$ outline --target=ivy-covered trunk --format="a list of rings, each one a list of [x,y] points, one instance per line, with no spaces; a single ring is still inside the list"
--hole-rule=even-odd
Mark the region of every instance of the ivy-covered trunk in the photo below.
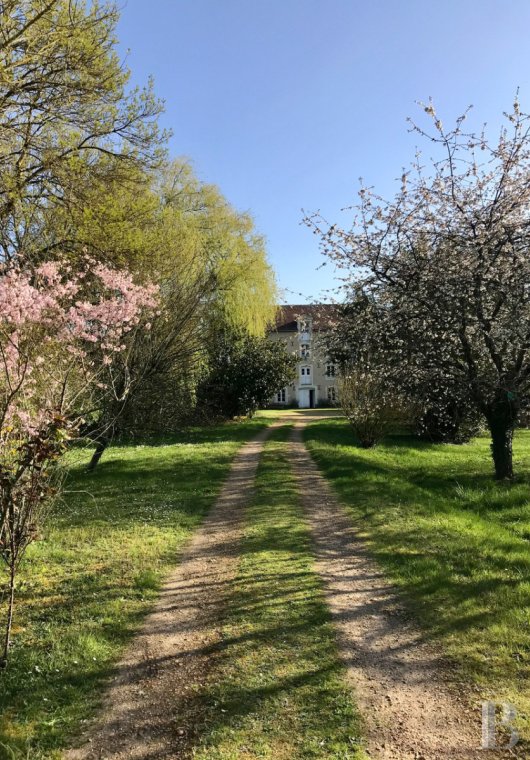
[[[491,449],[495,470],[495,477],[500,480],[511,479],[513,475],[513,436],[517,414],[517,408],[514,402],[514,395],[504,391],[501,397],[496,399],[486,410],[486,416],[491,436]]]

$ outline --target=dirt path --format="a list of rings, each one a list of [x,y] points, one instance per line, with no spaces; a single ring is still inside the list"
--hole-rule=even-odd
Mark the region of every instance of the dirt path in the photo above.
[[[254,480],[263,444],[273,427],[290,422],[295,425],[289,446],[291,461],[315,544],[317,563],[338,635],[338,645],[364,721],[368,755],[383,760],[471,760],[503,756],[479,750],[481,735],[479,699],[470,710],[469,693],[457,694],[450,681],[450,672],[437,653],[423,642],[420,633],[405,618],[391,587],[367,553],[364,543],[356,535],[349,517],[314,464],[302,441],[301,429],[309,421],[325,415],[295,413],[281,418],[240,450],[216,504],[188,546],[177,568],[164,587],[159,601],[127,651],[108,690],[100,716],[87,733],[83,747],[66,752],[64,760],[174,760],[188,758],[200,731],[200,716],[193,712],[195,689],[207,681],[209,672],[215,672],[215,658],[221,639],[220,622],[237,569],[244,506],[252,496]]]
[[[363,543],[356,535],[351,521],[314,464],[302,441],[303,419],[295,424],[290,443],[291,460],[315,544],[318,570],[324,581],[326,595],[337,630],[340,653],[347,667],[348,677],[355,692],[360,711],[364,718],[368,752],[371,757],[382,759],[469,760],[473,758],[498,757],[496,752],[480,750],[481,734],[479,698],[473,710],[469,709],[469,693],[458,695],[448,682],[448,670],[434,651],[422,642],[420,634],[404,617],[391,587],[369,556]]]
[[[196,729],[191,722],[187,703],[192,687],[204,683],[216,646],[220,643],[219,618],[237,569],[238,553],[243,507],[252,495],[253,484],[261,450],[273,424],[240,450],[234,461],[228,478],[216,503],[200,528],[193,537],[176,569],[164,585],[159,601],[117,667],[117,675],[109,687],[99,719],[87,732],[83,747],[65,752],[64,760],[167,760],[186,757]]]

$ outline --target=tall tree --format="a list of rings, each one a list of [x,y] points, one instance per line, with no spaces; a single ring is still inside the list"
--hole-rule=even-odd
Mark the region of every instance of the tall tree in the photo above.
[[[362,287],[391,318],[396,339],[393,352],[400,352],[417,379],[434,374],[461,385],[463,398],[469,397],[486,419],[491,434],[493,459],[497,478],[512,478],[512,436],[520,408],[528,404],[530,385],[530,199],[530,116],[522,112],[517,99],[497,140],[491,142],[485,134],[464,131],[465,115],[459,118],[453,128],[446,130],[430,102],[423,107],[434,125],[431,132],[412,124],[418,134],[428,139],[436,154],[427,171],[419,155],[408,171],[403,171],[401,189],[389,202],[362,186],[352,229],[329,227],[316,217],[308,221],[321,233],[324,252],[349,272],[350,282]]]
[[[155,165],[158,161],[165,136],[159,132],[156,120],[162,105],[153,95],[151,83],[144,89],[127,90],[129,72],[121,63],[115,49],[115,28],[119,13],[114,3],[85,2],[81,0],[3,0],[0,7],[0,250],[5,260],[11,259],[22,251],[29,256],[28,235],[34,245],[37,239],[33,228],[41,226],[41,212],[59,205],[81,203],[80,190],[87,184],[79,181],[88,171],[92,185],[99,179],[103,182],[111,176],[127,177],[131,167]]]
[[[151,174],[147,181],[131,186],[111,184],[103,194],[98,191],[89,196],[89,203],[77,212],[65,209],[53,216],[48,228],[61,227],[59,237],[70,240],[70,251],[87,247],[92,255],[121,265],[125,262],[138,273],[160,285],[160,313],[155,316],[149,332],[137,331],[130,335],[128,351],[123,354],[123,374],[116,376],[112,394],[101,393],[101,407],[88,428],[98,440],[92,466],[96,464],[112,437],[124,430],[138,433],[141,428],[152,432],[162,426],[167,430],[181,423],[183,407],[190,413],[194,405],[195,388],[205,364],[207,349],[221,328],[242,329],[253,335],[263,335],[274,313],[276,297],[274,275],[268,262],[262,238],[256,234],[251,218],[234,210],[217,188],[199,181],[186,161],[172,161]]]

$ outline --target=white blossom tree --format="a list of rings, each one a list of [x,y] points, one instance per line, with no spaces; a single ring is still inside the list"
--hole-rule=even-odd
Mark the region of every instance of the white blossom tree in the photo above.
[[[409,170],[402,173],[400,190],[392,200],[386,200],[362,185],[350,229],[328,225],[320,216],[306,219],[321,238],[323,252],[346,272],[347,287],[362,288],[387,316],[392,334],[392,356],[401,355],[415,382],[430,376],[457,383],[485,417],[490,431],[496,478],[512,478],[512,441],[518,413],[528,403],[530,376],[530,115],[522,112],[517,98],[496,141],[491,141],[484,132],[465,132],[464,125],[468,112],[459,118],[453,128],[445,129],[431,102],[422,106],[433,123],[430,132],[411,122],[411,129],[430,142],[437,155],[426,168],[419,152]]]

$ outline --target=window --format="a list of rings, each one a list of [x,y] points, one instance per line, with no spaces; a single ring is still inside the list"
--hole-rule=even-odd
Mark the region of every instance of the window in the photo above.
[[[301,340],[306,341],[310,340],[311,324],[310,319],[299,319],[298,322],[298,329],[300,336]]]
[[[309,367],[301,367],[301,384],[310,384],[311,382],[311,368]]]
[[[279,403],[286,403],[287,397],[287,392],[286,388],[282,388],[276,395],[276,402]]]
[[[305,358],[307,359],[309,358],[311,353],[310,344],[308,343],[302,343],[300,347],[300,354],[301,358]]]
[[[329,386],[327,390],[327,395],[328,401],[332,403],[336,403],[337,399],[337,395],[335,386]]]
[[[336,373],[336,369],[335,364],[331,363],[327,363],[326,366],[326,375],[329,377],[335,377]]]

